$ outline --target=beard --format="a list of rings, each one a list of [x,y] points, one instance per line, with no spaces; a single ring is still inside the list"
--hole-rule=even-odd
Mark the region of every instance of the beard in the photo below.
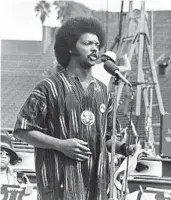
[[[83,68],[87,69],[91,69],[96,63],[96,61],[92,61],[89,59],[87,60],[86,61],[82,63]]]

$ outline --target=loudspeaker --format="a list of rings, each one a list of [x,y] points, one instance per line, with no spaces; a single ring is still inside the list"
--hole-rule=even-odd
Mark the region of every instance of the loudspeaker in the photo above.
[[[171,158],[171,114],[166,114],[162,116],[161,117],[160,137],[160,155],[164,157],[168,157]]]

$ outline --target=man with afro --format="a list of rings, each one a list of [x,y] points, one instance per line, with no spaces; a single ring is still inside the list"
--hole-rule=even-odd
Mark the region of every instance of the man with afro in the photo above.
[[[14,135],[35,147],[35,163],[38,191],[38,199],[43,200],[103,200],[107,199],[107,194],[106,190],[108,182],[108,152],[111,148],[112,120],[113,105],[110,96],[107,92],[107,87],[101,82],[93,77],[91,71],[97,60],[101,49],[105,43],[105,33],[99,22],[93,18],[78,17],[70,19],[61,26],[57,33],[54,48],[56,58],[62,69],[50,77],[40,82],[34,89],[23,106],[18,115],[17,121],[15,126]],[[117,141],[116,146],[116,152],[123,152],[122,145]]]

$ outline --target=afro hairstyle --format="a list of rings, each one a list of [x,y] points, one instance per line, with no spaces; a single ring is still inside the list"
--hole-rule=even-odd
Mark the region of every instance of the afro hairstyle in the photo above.
[[[65,68],[66,68],[70,60],[70,56],[69,50],[70,50],[75,47],[76,43],[81,35],[85,33],[91,33],[97,35],[98,38],[100,42],[100,50],[105,44],[106,40],[105,36],[105,32],[102,27],[100,23],[97,19],[90,17],[86,17],[78,16],[80,17],[71,18],[64,23],[59,29],[56,36],[56,40],[54,46],[55,55],[58,62],[61,65]]]

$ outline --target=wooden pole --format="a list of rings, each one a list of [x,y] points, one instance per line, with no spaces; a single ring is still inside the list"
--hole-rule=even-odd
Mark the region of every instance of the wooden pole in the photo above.
[[[153,11],[151,11],[151,39],[152,53],[152,58],[154,61],[154,33],[153,20],[154,22],[153,17]]]
[[[138,69],[137,78],[137,82],[141,82],[143,81],[142,78],[143,70],[142,72],[143,58],[144,42],[144,35],[142,33],[144,32],[145,14],[145,2],[143,1],[141,1],[141,7],[140,22],[139,21],[140,25],[140,32],[139,39],[138,56]],[[141,110],[141,100],[142,86],[138,84],[137,86],[136,99],[136,116],[140,116]]]
[[[152,74],[153,81],[155,84],[155,88],[157,99],[158,101],[160,114],[163,115],[165,114],[165,110],[164,107],[161,93],[159,84],[158,77],[156,71],[154,60],[151,51],[152,53],[152,50],[151,43],[149,43],[150,39],[149,41],[149,32],[147,26],[145,28],[146,37],[148,38],[146,41],[147,50],[149,58],[150,65]]]

